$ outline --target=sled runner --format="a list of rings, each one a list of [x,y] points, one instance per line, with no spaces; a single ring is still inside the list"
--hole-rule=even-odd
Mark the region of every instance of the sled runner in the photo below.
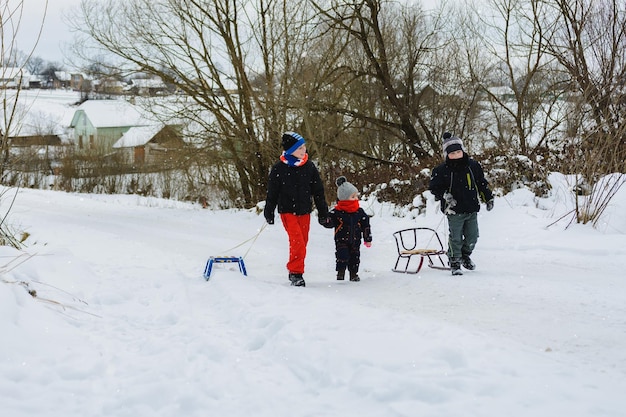
[[[215,257],[211,256],[208,260],[206,264],[203,276],[208,281],[210,277],[213,267],[215,263],[238,263],[239,269],[241,273],[245,276],[247,276],[247,273],[243,259],[243,257],[227,256],[223,256]]]
[[[399,230],[393,234],[396,242],[397,250],[397,259],[394,267],[392,271],[396,272],[416,274],[420,271],[426,258],[430,268],[448,270],[447,262],[443,261],[445,256],[447,259],[447,252],[444,250],[442,242],[437,233],[434,229],[422,227]],[[414,256],[420,257],[416,267],[411,265],[411,261]],[[399,267],[400,262],[404,262],[404,268]]]

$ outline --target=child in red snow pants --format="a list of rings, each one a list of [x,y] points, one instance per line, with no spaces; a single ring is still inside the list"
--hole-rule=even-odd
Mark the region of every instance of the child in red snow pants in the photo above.
[[[297,215],[290,213],[281,213],[280,216],[284,227],[288,235],[289,243],[289,259],[286,266],[290,273],[303,274],[305,270],[305,261],[310,225],[310,214],[301,215]]]

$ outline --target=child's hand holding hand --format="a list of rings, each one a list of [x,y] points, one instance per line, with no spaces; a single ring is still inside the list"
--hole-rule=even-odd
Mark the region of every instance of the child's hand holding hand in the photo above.
[[[326,216],[327,217],[318,217],[318,220],[319,224],[326,228],[331,228],[333,227],[332,223],[332,219],[330,217]]]

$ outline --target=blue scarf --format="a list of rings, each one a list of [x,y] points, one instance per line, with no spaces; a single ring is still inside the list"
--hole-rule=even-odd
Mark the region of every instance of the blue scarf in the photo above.
[[[302,159],[297,158],[291,154],[287,154],[285,151],[281,154],[280,159],[281,161],[286,164],[293,167],[298,167],[304,165],[308,160],[308,153],[306,153]]]

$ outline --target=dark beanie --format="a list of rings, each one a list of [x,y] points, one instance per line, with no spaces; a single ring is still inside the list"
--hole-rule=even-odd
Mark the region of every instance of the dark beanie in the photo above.
[[[461,139],[455,136],[448,132],[443,133],[443,150],[444,158],[448,156],[449,153],[454,152],[459,150],[463,150],[463,144]]]
[[[305,141],[303,137],[297,133],[293,132],[285,132],[282,136],[282,146],[286,154],[291,154],[301,146],[305,144]]]

